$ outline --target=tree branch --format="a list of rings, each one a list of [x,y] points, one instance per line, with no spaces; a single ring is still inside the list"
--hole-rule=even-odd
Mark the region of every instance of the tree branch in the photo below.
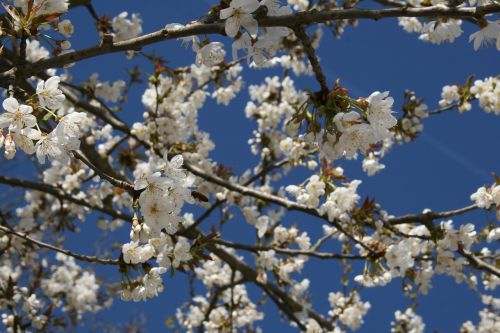
[[[132,221],[132,216],[125,214],[110,208],[104,207],[100,207],[92,205],[85,200],[79,199],[69,194],[65,193],[59,189],[50,185],[33,182],[26,180],[18,179],[0,175],[0,183],[8,185],[14,187],[20,187],[34,190],[49,194],[53,196],[62,200],[66,200],[73,203],[92,209],[99,211],[108,215],[114,218],[122,219],[126,221]]]
[[[136,192],[133,185],[125,181],[117,179],[109,175],[101,170],[86,158],[83,154],[78,151],[74,151],[73,154],[75,158],[81,161],[96,173],[102,178],[106,180],[115,186],[126,190],[132,194],[132,195]]]
[[[457,252],[467,259],[472,266],[476,267],[481,270],[486,271],[500,278],[500,270],[484,261],[476,256],[470,252],[464,249],[462,244],[459,243],[459,244]]]
[[[319,63],[319,59],[316,55],[315,50],[308,35],[307,34],[303,26],[298,26],[294,31],[296,35],[301,41],[303,45],[306,54],[312,67],[315,74],[316,79],[320,85],[322,94],[323,100],[325,99],[329,92],[328,84],[327,84],[325,75],[324,74]]]
[[[393,218],[388,219],[386,222],[391,225],[395,225],[409,223],[414,223],[418,222],[427,223],[437,219],[446,218],[462,214],[479,208],[474,203],[473,205],[467,206],[459,209],[447,211],[437,212],[438,213],[431,212],[419,214],[411,214]]]
[[[317,258],[322,259],[337,259],[360,260],[365,260],[370,258],[366,256],[354,255],[349,255],[330,253],[312,251],[281,248],[270,246],[255,246],[235,243],[228,241],[220,239],[213,239],[212,242],[218,244],[226,246],[231,248],[244,250],[258,254],[259,252],[273,250],[278,253],[294,256],[303,255]]]
[[[184,167],[193,174],[202,178],[209,182],[223,187],[229,190],[240,193],[240,194],[262,200],[266,202],[271,202],[283,207],[290,211],[300,211],[327,221],[355,243],[358,244],[373,255],[378,255],[372,249],[357,239],[343,228],[336,220],[330,221],[324,216],[319,213],[317,209],[308,207],[277,196],[252,189],[242,185],[232,183],[214,175],[207,174],[203,170],[188,163],[184,163]]]
[[[281,26],[293,29],[302,25],[308,25],[342,19],[372,19],[376,20],[384,18],[396,17],[463,18],[480,18],[487,14],[500,13],[500,4],[491,4],[486,6],[472,7],[448,7],[440,5],[427,7],[411,8],[403,7],[383,9],[359,9],[355,8],[326,10],[322,11],[312,10],[283,16],[261,17],[257,18],[260,27],[272,27]],[[102,43],[96,46],[58,56],[19,67],[18,69],[25,78],[50,68],[58,68],[81,60],[112,53],[131,50],[138,50],[147,45],[167,40],[205,34],[224,34],[224,22],[205,24],[198,21],[183,28],[177,29],[162,29],[152,33],[128,40],[114,43]],[[15,73],[3,73],[10,75]]]
[[[249,266],[245,263],[239,260],[221,248],[214,244],[208,244],[207,249],[209,250],[226,263],[233,269],[240,271],[244,278],[254,282],[259,286],[273,299],[276,304],[289,318],[293,320],[303,329],[306,329],[298,320],[294,314],[304,310],[303,306],[293,299],[284,291],[279,288],[275,285],[269,282],[263,283],[257,281],[257,273]],[[319,315],[310,308],[306,309],[308,315],[319,323],[324,328],[328,330],[333,330],[333,324]]]
[[[5,226],[0,226],[0,231],[5,233],[10,234],[23,239],[38,246],[58,252],[75,258],[81,261],[103,264],[104,265],[120,265],[119,260],[113,259],[104,259],[93,256],[83,255],[71,252],[71,251],[57,247],[53,245],[34,239],[23,233],[18,232],[11,229]]]

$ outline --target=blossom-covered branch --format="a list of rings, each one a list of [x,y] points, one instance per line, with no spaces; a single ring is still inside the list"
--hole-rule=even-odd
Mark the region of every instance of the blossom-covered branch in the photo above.
[[[282,16],[265,17],[257,18],[260,26],[265,27],[290,27],[290,28],[341,19],[379,19],[393,17],[407,17],[480,18],[486,15],[500,12],[500,4],[490,4],[485,6],[475,7],[456,7],[436,6],[416,8],[394,8],[377,10],[369,9],[337,9],[322,11],[312,11]],[[32,64],[28,64],[24,66],[17,66],[15,72],[19,75],[27,77],[50,68],[59,68],[72,63],[106,54],[133,50],[138,51],[144,46],[167,40],[207,34],[224,34],[224,23],[212,23],[208,24],[196,22],[185,27],[172,29],[164,29],[125,41],[106,43],[78,51],[71,52]]]

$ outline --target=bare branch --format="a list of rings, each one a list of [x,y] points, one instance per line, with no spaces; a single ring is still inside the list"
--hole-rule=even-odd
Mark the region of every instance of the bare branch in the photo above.
[[[303,45],[305,53],[306,53],[315,74],[316,79],[320,85],[323,99],[325,99],[329,91],[328,85],[326,81],[326,78],[320,66],[318,57],[316,55],[315,50],[308,35],[307,34],[303,26],[298,26],[294,31],[296,35],[301,41]]]
[[[49,194],[53,196],[62,200],[66,200],[75,204],[95,210],[99,211],[108,215],[114,218],[122,219],[126,221],[132,221],[132,216],[122,213],[116,210],[105,207],[101,207],[95,206],[89,203],[85,200],[79,199],[71,195],[66,193],[59,189],[50,185],[33,182],[26,180],[18,179],[0,175],[0,183],[8,185],[14,187],[20,187],[34,190]]]
[[[275,252],[293,256],[302,255],[313,257],[321,259],[337,259],[360,260],[365,260],[370,258],[366,256],[354,255],[349,255],[330,253],[312,251],[289,249],[282,248],[270,246],[255,246],[235,243],[220,239],[213,239],[212,242],[232,248],[237,249],[249,251],[257,254],[262,251],[274,250]]]
[[[393,225],[409,223],[418,223],[416,222],[425,223],[438,219],[446,218],[454,216],[463,214],[473,210],[478,209],[477,204],[472,204],[474,205],[467,206],[459,209],[453,210],[434,213],[435,212],[430,212],[426,213],[400,216],[400,217],[391,218],[386,221],[388,224]]]
[[[476,256],[470,252],[464,249],[462,244],[459,244],[459,246],[457,252],[467,259],[472,266],[476,267],[481,270],[486,271],[489,273],[494,275],[500,278],[500,270],[484,261]]]
[[[23,233],[18,232],[11,229],[5,226],[0,226],[0,231],[5,233],[10,234],[23,239],[38,246],[58,252],[75,258],[81,261],[103,264],[104,265],[120,265],[119,260],[113,259],[105,259],[94,256],[83,255],[71,252],[71,251],[61,248],[55,246],[35,239]]]
[[[117,179],[109,175],[101,170],[86,158],[82,153],[78,151],[74,151],[73,154],[75,158],[81,161],[95,172],[102,178],[106,180],[115,186],[126,190],[132,193],[132,194],[136,192],[133,185],[125,181]]]

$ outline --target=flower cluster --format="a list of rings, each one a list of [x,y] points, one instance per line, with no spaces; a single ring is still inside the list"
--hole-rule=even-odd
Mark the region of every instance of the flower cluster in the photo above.
[[[395,311],[395,321],[391,322],[391,332],[395,333],[399,332],[418,333],[423,333],[425,329],[425,325],[421,317],[415,313],[412,308],[408,308],[404,313],[399,310]]]
[[[13,0],[15,7],[5,6],[10,25],[1,26],[0,35],[13,42],[4,44],[6,72],[0,127],[0,147],[5,147],[5,158],[13,159],[19,149],[45,163],[35,181],[0,176],[1,184],[26,187],[22,203],[2,206],[0,232],[0,305],[2,322],[7,332],[52,330],[66,313],[70,321],[81,322],[85,313],[100,311],[110,304],[117,285],[93,272],[97,264],[114,265],[122,277],[120,297],[126,301],[144,301],[158,296],[167,288],[163,277],[181,271],[190,276],[191,299],[176,310],[177,324],[167,319],[169,329],[188,332],[262,331],[258,323],[264,319],[263,303],[272,299],[293,326],[309,333],[354,331],[361,327],[372,305],[361,298],[362,288],[381,287],[399,278],[408,297],[429,293],[435,276],[441,274],[468,285],[485,304],[478,323],[464,322],[462,332],[497,331],[499,300],[486,294],[500,285],[497,263],[500,251],[487,248],[500,239],[500,228],[493,222],[483,226],[438,219],[478,208],[495,211],[500,218],[500,185],[481,186],[471,197],[475,205],[454,211],[392,216],[374,200],[358,191],[361,182],[343,171],[361,154],[363,171],[370,177],[387,167],[380,162],[394,143],[413,141],[423,129],[422,118],[457,108],[459,112],[471,110],[474,99],[486,112],[500,114],[500,85],[496,76],[443,87],[439,110],[431,111],[413,92],[407,91],[399,120],[393,110],[395,101],[386,90],[355,100],[337,79],[331,90],[315,53],[326,27],[338,38],[348,24],[355,26],[358,19],[336,19],[309,30],[309,17],[323,16],[327,10],[350,13],[357,1],[341,4],[334,1],[289,0],[283,4],[276,0],[223,0],[199,19],[186,24],[167,24],[163,30],[142,37],[142,16],[123,12],[111,19],[100,15],[89,1],[70,3],[84,6],[93,16],[103,44],[57,58],[71,48],[69,41],[41,35],[40,31],[52,29],[68,39],[76,29],[66,17],[69,0]],[[247,141],[256,163],[237,174],[238,165],[213,161],[214,142],[199,126],[199,112],[211,98],[215,107],[228,106],[247,85],[249,98],[244,108],[245,116],[255,121],[255,128]],[[130,51],[127,56],[138,55],[152,67],[129,70],[126,77],[103,81],[101,73],[91,74],[80,84],[73,81],[68,62],[121,49],[120,45],[135,50],[155,40],[171,39],[172,35],[191,45],[196,57],[193,63],[181,68],[153,53]],[[463,33],[461,26],[468,14],[460,9],[439,10],[427,21],[414,17],[398,18],[405,31],[419,33],[420,39],[437,44],[453,41]],[[338,261],[343,267],[342,291],[328,294],[329,315],[316,313],[312,301],[316,276],[307,274],[313,258]],[[104,251],[94,254],[78,254],[66,249],[66,234],[79,233],[86,219],[96,220],[100,244],[108,244],[121,226],[128,225],[130,238],[119,244],[120,255]],[[500,43],[500,24],[489,15],[472,19],[481,27],[469,37],[475,49],[492,42]],[[423,333],[425,325],[413,307],[396,312],[390,331]],[[130,128],[121,117],[133,91],[142,84],[143,112]],[[270,68],[273,74],[258,84],[243,82],[243,60],[251,67]],[[221,41],[193,35],[205,29],[222,29],[233,42],[229,51]],[[444,6],[444,0],[410,1],[406,16],[431,5]],[[294,77],[314,74],[322,90],[310,90]],[[298,32],[272,24],[293,12],[300,25],[287,24]],[[288,210],[311,216],[321,226],[315,230]],[[41,256],[38,248],[58,251],[55,261]],[[249,284],[262,289],[265,298],[254,298]],[[208,210],[199,215],[186,204],[199,204]],[[246,237],[229,241],[232,228]],[[92,263],[86,268],[77,265],[75,259]],[[441,17],[439,12],[452,12],[452,17]],[[108,45],[110,32],[115,46]],[[230,50],[234,61],[226,62]],[[481,0],[480,7],[490,2]]]
[[[405,91],[405,102],[402,108],[404,114],[398,121],[398,125],[395,131],[396,133],[394,137],[395,141],[398,143],[408,142],[414,140],[418,134],[422,132],[424,127],[421,120],[429,116],[428,108],[422,99],[418,99],[413,91]]]
[[[133,13],[129,20],[127,11],[125,11],[116,16],[112,21],[112,27],[114,31],[114,35],[113,40],[117,42],[123,41],[134,38],[138,36],[142,33],[142,20],[139,14]]]
[[[330,160],[335,160],[343,156],[348,159],[356,158],[359,149],[363,153],[369,150],[371,145],[386,139],[392,137],[390,130],[396,125],[397,120],[393,115],[391,108],[394,102],[393,98],[388,96],[388,92],[381,93],[377,91],[369,96],[366,100],[366,109],[364,116],[369,123],[364,122],[361,114],[355,111],[343,112],[336,113],[333,119],[337,132],[333,134],[327,132],[322,137],[320,145],[321,152]]]
[[[196,295],[191,302],[178,309],[176,316],[179,324],[185,332],[196,332],[199,327],[203,328],[207,332],[221,332],[231,325],[236,329],[245,327],[248,328],[253,327],[256,323],[264,318],[264,313],[257,310],[257,305],[250,299],[247,289],[245,285],[236,283],[233,287],[232,283],[241,279],[241,272],[233,272],[231,268],[220,259],[213,254],[210,260],[206,261],[202,266],[195,269],[196,277],[202,281],[207,291],[206,295]],[[210,299],[217,290],[221,290],[220,295],[214,305],[210,304]]]
[[[333,293],[331,292],[328,297],[329,302],[332,309],[328,314],[337,319],[344,325],[353,330],[358,329],[363,323],[363,318],[367,313],[371,307],[370,302],[363,302],[357,292],[353,292],[352,294],[347,296],[340,292]]]
[[[494,185],[487,187],[483,186],[479,188],[476,192],[471,195],[470,198],[480,208],[485,209],[489,209],[492,205],[500,208],[500,185]]]
[[[493,113],[496,115],[500,115],[500,86],[498,83],[498,78],[494,77],[489,77],[482,80],[475,80],[472,85],[469,81],[465,86],[449,85],[444,86],[441,95],[440,106],[444,107],[457,104],[459,112],[468,111],[472,108],[470,101],[476,98],[479,102],[479,106],[487,113]]]
[[[357,187],[361,184],[361,180],[354,180],[344,187],[338,187],[331,193],[328,196],[324,203],[320,207],[318,212],[322,215],[326,215],[329,221],[332,221],[336,219],[339,219],[343,221],[349,221],[350,219],[348,214],[354,207],[360,198],[360,196],[356,193]]]
[[[7,128],[7,135],[0,134],[0,147],[5,145],[5,158],[12,159],[16,153],[17,146],[27,154],[34,154],[35,152],[39,162],[43,164],[47,156],[51,160],[68,161],[70,151],[79,149],[80,142],[79,140],[83,134],[84,123],[86,122],[87,118],[86,114],[81,112],[73,112],[61,117],[54,114],[63,104],[65,97],[58,88],[60,77],[54,76],[45,81],[38,82],[36,91],[40,110],[54,116],[58,122],[56,128],[49,133],[44,133],[38,125],[37,119],[33,114],[33,107],[29,105],[20,104],[17,99],[10,97],[4,100],[2,104],[5,112],[0,115],[0,128]]]
[[[267,16],[281,16],[291,14],[292,12],[290,6],[280,6],[277,1],[267,0],[260,2],[257,0],[232,0],[227,8],[223,8],[220,12],[220,19],[225,20],[225,28],[226,34],[230,37],[236,37],[243,26],[245,32],[241,33],[239,38],[232,43],[233,54],[240,49],[245,49],[247,53],[247,60],[253,59],[255,66],[265,66],[273,55],[274,56],[283,38],[291,34],[291,30],[284,27],[272,27],[264,28],[264,32],[257,37],[259,28],[258,23],[253,14],[262,6],[266,7]]]
[[[83,271],[81,267],[76,264],[74,258],[58,253],[55,258],[63,264],[51,266],[52,273],[49,278],[42,280],[41,286],[47,296],[57,299],[62,294],[64,295],[65,307],[69,310],[74,310],[80,315],[85,312],[95,312],[101,309],[103,305],[99,305],[98,294],[99,285],[94,274],[87,271]]]

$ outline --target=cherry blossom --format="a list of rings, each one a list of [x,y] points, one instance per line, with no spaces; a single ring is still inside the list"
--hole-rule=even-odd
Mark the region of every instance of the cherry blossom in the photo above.
[[[257,33],[258,25],[257,21],[253,18],[252,13],[256,11],[259,6],[261,5],[258,0],[232,0],[229,5],[229,7],[221,10],[220,15],[221,19],[225,20],[225,28],[226,34],[230,37],[235,37],[239,30],[241,26],[247,30],[251,35],[255,35]]]
[[[460,117],[475,117],[480,110],[485,120],[500,114],[500,82],[496,73],[460,79],[426,77],[441,85],[431,96],[420,96],[412,90],[388,93],[385,80],[366,80],[365,84],[380,82],[365,94],[349,74],[349,62],[340,63],[335,55],[325,54],[326,31],[338,38],[363,32],[365,19],[394,19],[391,24],[429,43],[424,59],[429,63],[435,61],[433,53],[443,43],[466,43],[460,34],[470,30],[470,49],[500,41],[497,3],[485,0],[457,4],[436,0],[427,3],[411,0],[405,6],[385,0],[372,5],[304,0],[224,0],[211,5],[201,4],[201,12],[181,23],[157,22],[149,14],[120,10],[104,14],[94,1],[40,0],[15,0],[4,6],[2,61],[3,111],[0,115],[0,141],[6,169],[0,180],[7,193],[0,214],[0,303],[2,332],[54,331],[66,326],[78,331],[81,324],[107,315],[97,313],[122,301],[147,302],[156,297],[167,300],[178,283],[190,284],[185,303],[180,298],[174,313],[166,313],[168,330],[187,332],[260,331],[281,317],[285,330],[313,333],[354,331],[372,325],[367,315],[376,304],[365,289],[397,284],[410,305],[385,320],[393,332],[423,332],[426,326],[420,312],[419,296],[432,293],[437,277],[477,295],[483,306],[476,320],[461,319],[461,332],[496,332],[500,300],[493,295],[500,284],[497,243],[500,238],[500,180],[496,175],[480,181],[461,201],[405,213],[404,206],[394,207],[375,189],[391,185],[395,156],[411,142],[418,142],[437,115]],[[313,267],[334,267],[333,290],[322,295]],[[189,44],[196,56],[183,58],[163,51]],[[237,118],[248,122],[236,137],[227,137]],[[90,234],[95,240],[81,248],[72,241]],[[420,181],[421,173],[402,169],[409,181]],[[80,9],[89,17],[90,26],[74,19]],[[87,45],[78,39],[81,32],[95,37]],[[109,56],[109,70],[103,71],[98,60]],[[404,79],[410,89],[413,80],[409,70]],[[471,126],[464,139],[478,137]],[[220,149],[241,143],[234,152]],[[232,62],[225,57],[231,46]],[[411,196],[413,207],[418,207],[417,198]],[[411,155],[418,163],[423,156]],[[158,3],[158,13],[166,13]]]
[[[43,107],[46,107],[52,110],[56,110],[60,108],[65,99],[65,97],[61,90],[58,89],[60,78],[56,76],[54,76],[44,81],[38,83],[36,91],[39,98],[40,105]]]
[[[31,127],[35,126],[37,122],[36,117],[32,115],[33,109],[30,105],[20,105],[16,98],[10,97],[3,101],[3,107],[6,112],[0,114],[0,128],[4,128],[8,127],[12,131],[19,131],[26,127]]]

